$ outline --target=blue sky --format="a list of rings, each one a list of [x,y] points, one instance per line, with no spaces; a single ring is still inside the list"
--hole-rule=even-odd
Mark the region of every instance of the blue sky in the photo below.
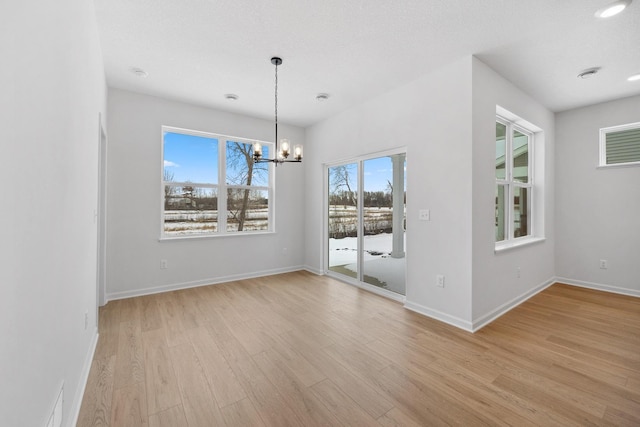
[[[164,166],[165,170],[173,174],[173,181],[180,182],[209,183],[217,183],[218,179],[218,140],[210,138],[174,133],[166,132],[164,136]]]
[[[382,158],[369,159],[364,162],[364,191],[386,191],[388,183],[387,181],[393,181],[392,162],[390,157],[380,157]]]
[[[380,158],[369,159],[364,161],[364,190],[372,192],[379,191],[387,191],[388,182],[393,182],[392,161],[390,157],[378,157]],[[349,165],[350,180],[352,189],[357,189],[357,165],[355,163]],[[406,171],[405,173],[405,187],[406,185]]]
[[[172,174],[174,182],[185,182],[218,184],[218,143],[226,144],[226,140],[221,141],[217,139],[176,133],[166,132],[164,136],[164,170]],[[269,156],[268,147],[263,145],[263,156]],[[237,168],[226,171],[231,175],[237,175]],[[254,185],[257,178],[254,173]],[[259,180],[258,184],[263,185]]]

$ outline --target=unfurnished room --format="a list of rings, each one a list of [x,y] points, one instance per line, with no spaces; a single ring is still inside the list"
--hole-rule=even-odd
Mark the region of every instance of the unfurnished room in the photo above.
[[[7,427],[168,426],[639,426],[640,417],[640,0],[386,1],[228,0],[24,0],[0,5],[2,160],[0,307],[0,424]]]

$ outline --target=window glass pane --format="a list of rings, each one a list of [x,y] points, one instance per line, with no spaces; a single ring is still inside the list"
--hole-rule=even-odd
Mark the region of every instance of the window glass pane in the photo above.
[[[606,164],[614,164],[636,162],[640,162],[640,127],[637,128],[606,133]]]
[[[529,179],[529,161],[528,157],[529,151],[529,138],[528,136],[517,131],[513,131],[513,180],[519,182],[527,183]]]
[[[218,140],[213,138],[168,132],[164,132],[164,180],[172,182],[210,184],[216,184],[218,180]]]
[[[240,231],[267,231],[269,228],[269,201],[268,190],[258,190],[242,188],[228,188],[227,193],[227,226],[226,230],[231,232]]]
[[[513,213],[514,231],[514,238],[527,236],[529,232],[530,204],[530,190],[526,188],[514,186],[514,209]]]
[[[213,233],[217,232],[217,190],[214,188],[206,188],[194,186],[177,186],[165,185],[164,190],[164,229],[165,235],[172,236]]]
[[[506,157],[506,127],[503,123],[496,122],[496,151],[495,155],[496,161],[496,179],[505,179]]]
[[[506,217],[505,219],[506,208],[505,204],[506,200],[506,185],[497,185],[495,195],[495,241],[497,242],[505,240],[506,232]]]
[[[268,163],[254,163],[253,158],[253,145],[248,143],[232,141],[226,141],[226,183],[230,185],[245,185],[262,186],[267,187],[269,178],[268,169]],[[269,155],[267,146],[263,146],[263,157],[268,159]]]
[[[363,162],[363,172],[364,176],[362,201],[363,205],[363,222],[362,281],[404,295],[405,291],[405,213],[406,181],[405,177],[406,155],[403,153],[390,156],[368,159]]]
[[[357,261],[358,257],[358,220],[357,191],[358,167],[356,162],[329,168],[328,199],[329,211],[328,215],[329,241],[329,269],[354,278],[358,277]]]

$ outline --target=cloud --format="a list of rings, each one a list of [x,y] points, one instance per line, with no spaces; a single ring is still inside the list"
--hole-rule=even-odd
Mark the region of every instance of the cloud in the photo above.
[[[166,160],[164,160],[164,167],[180,167],[180,165],[170,161]]]

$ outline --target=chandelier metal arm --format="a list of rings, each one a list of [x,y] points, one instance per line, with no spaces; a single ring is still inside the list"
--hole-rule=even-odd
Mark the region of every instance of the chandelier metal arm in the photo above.
[[[254,163],[275,163],[276,166],[282,163],[298,163],[302,162],[302,148],[299,144],[295,146],[293,152],[293,159],[288,159],[290,152],[289,153],[290,148],[288,140],[284,139],[281,150],[278,149],[278,66],[282,64],[282,59],[278,57],[271,57],[271,63],[275,65],[275,106],[274,110],[275,132],[275,151],[273,159],[265,158],[262,157],[262,148],[259,143],[255,143],[253,155]]]

